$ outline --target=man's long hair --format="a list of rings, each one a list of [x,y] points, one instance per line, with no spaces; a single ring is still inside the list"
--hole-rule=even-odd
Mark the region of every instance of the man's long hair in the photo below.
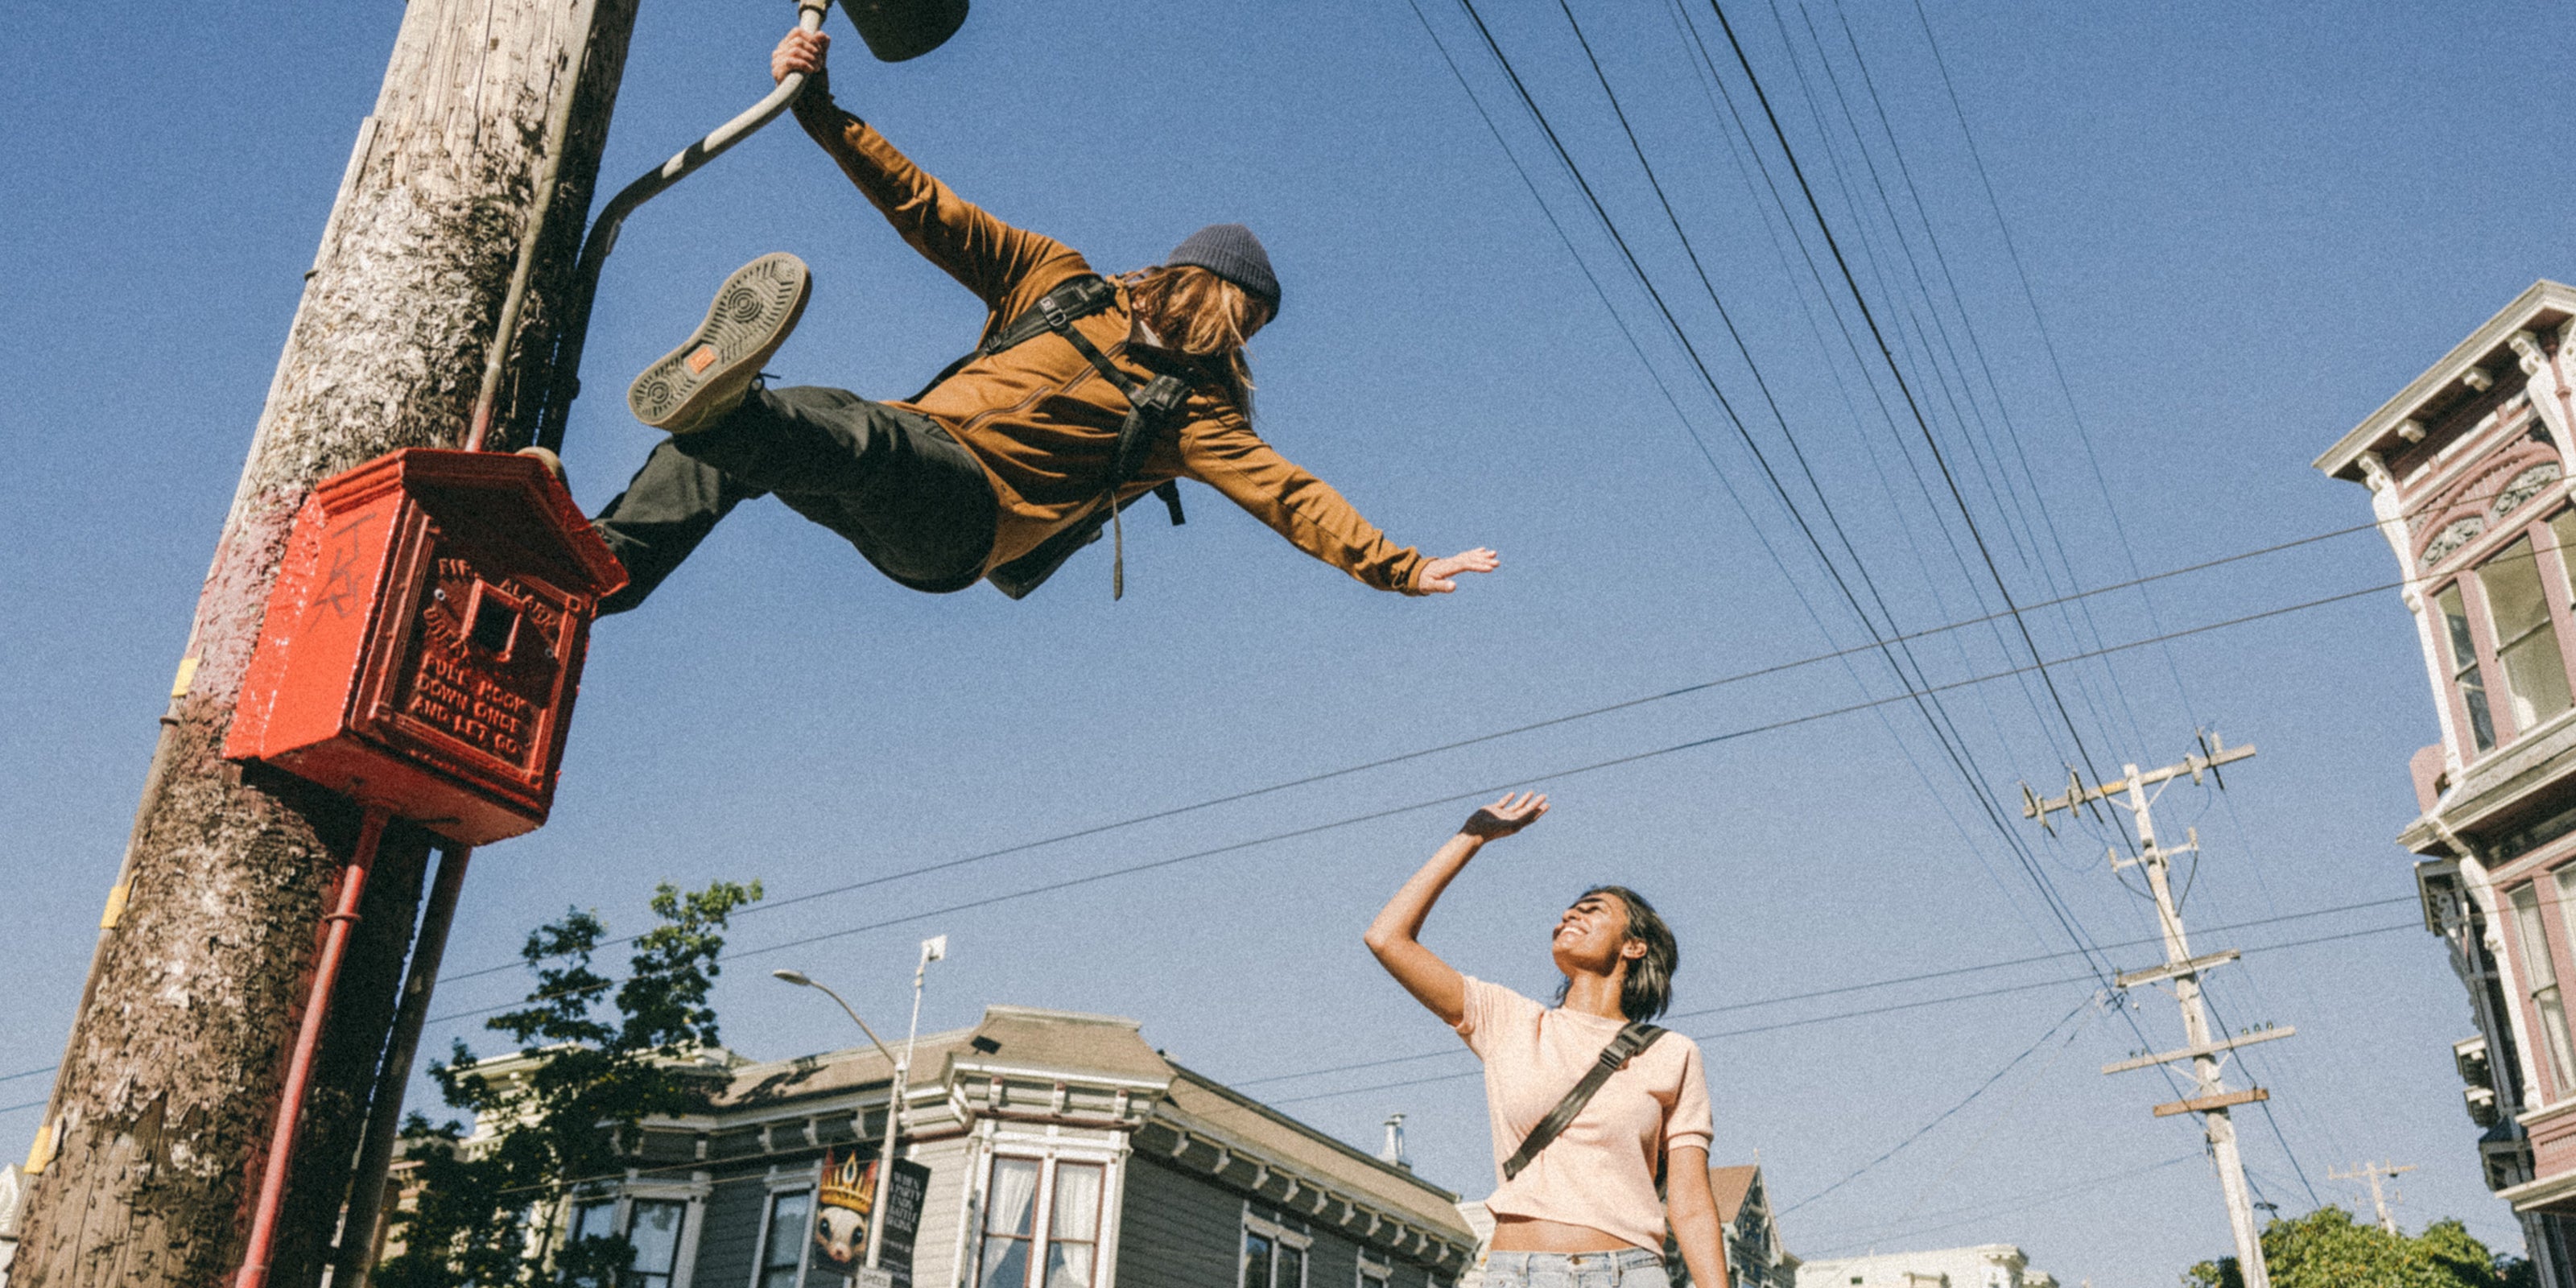
[[[1204,268],[1193,265],[1151,267],[1118,278],[1127,290],[1132,313],[1158,336],[1163,347],[1196,358],[1225,380],[1244,415],[1249,419],[1253,384],[1244,349],[1247,335],[1267,319],[1268,307],[1240,287]]]

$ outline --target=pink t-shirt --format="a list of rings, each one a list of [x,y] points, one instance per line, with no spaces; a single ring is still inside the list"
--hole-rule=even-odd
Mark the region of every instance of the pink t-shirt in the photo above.
[[[1661,1251],[1668,1226],[1654,1182],[1664,1151],[1680,1147],[1708,1148],[1714,1131],[1700,1052],[1691,1040],[1670,1032],[1606,1081],[1571,1124],[1514,1179],[1503,1180],[1502,1167],[1529,1133],[1583,1077],[1623,1026],[1622,1020],[1549,1008],[1500,986],[1467,977],[1465,1014],[1456,1029],[1483,1062],[1498,1186],[1486,1204],[1492,1214],[1541,1219],[1597,1229],[1642,1248]]]

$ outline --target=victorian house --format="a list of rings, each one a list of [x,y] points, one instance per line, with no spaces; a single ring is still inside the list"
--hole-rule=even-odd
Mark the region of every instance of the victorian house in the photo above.
[[[2405,581],[2401,594],[2423,655],[2441,741],[2416,753],[2411,766],[2419,814],[2396,838],[2412,854],[2427,929],[2446,938],[2475,1032],[2454,1047],[2487,1184],[2518,1214],[2540,1282],[2576,1288],[2576,1054],[2560,984],[2576,975],[2576,663],[2576,515],[2568,472],[2576,356],[2568,352],[2576,288],[2542,280],[2520,295],[2314,462],[2328,476],[2363,484]]]
[[[1145,1042],[1131,1019],[993,1005],[973,1029],[922,1036],[907,1089],[878,1238],[893,1288],[1453,1288],[1475,1249],[1452,1194],[1169,1060]],[[639,1288],[846,1288],[871,1281],[849,1257],[879,1193],[872,1171],[892,1100],[893,1068],[873,1047],[763,1063],[711,1051],[704,1063],[724,1087],[705,1114],[645,1121],[625,1177],[583,1189],[552,1219],[561,1232],[626,1236],[637,1252],[627,1284]],[[486,1077],[507,1077],[541,1051],[478,1064]]]

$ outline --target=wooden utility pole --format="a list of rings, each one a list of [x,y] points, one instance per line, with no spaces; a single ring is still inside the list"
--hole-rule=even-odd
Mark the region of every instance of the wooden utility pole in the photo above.
[[[41,1288],[199,1288],[228,1281],[238,1265],[326,908],[356,840],[361,815],[352,803],[271,772],[239,770],[219,756],[294,512],[315,482],[397,448],[460,445],[503,317],[513,362],[496,407],[494,442],[522,434],[537,398],[631,33],[636,0],[410,0],[374,114],[362,122],[211,565],[84,992],[34,1148],[13,1283]],[[349,1176],[418,903],[428,836],[397,822],[382,845],[324,1036],[268,1281],[298,1287],[316,1282]],[[514,279],[527,282],[520,308],[505,309]]]
[[[2151,807],[2163,784],[2187,775],[2196,783],[2222,765],[2256,755],[2255,747],[2227,748],[2214,734],[2202,744],[2201,753],[2169,766],[2142,772],[2133,764],[2124,765],[2122,780],[2089,787],[2073,777],[2064,796],[2042,799],[2024,787],[2024,815],[2046,824],[2049,814],[2101,800],[2132,813],[2140,851],[2134,859],[2111,855],[2114,870],[2132,866],[2143,868],[2157,911],[2166,961],[2159,965],[2119,974],[2117,984],[2124,989],[2152,983],[2168,983],[2179,1005],[2188,1045],[2177,1050],[2146,1054],[2104,1066],[2104,1075],[2187,1062],[2196,1084],[2192,1097],[2154,1107],[2158,1118],[2196,1112],[2202,1118],[2207,1142],[2219,1174],[2245,1288],[2269,1288],[2268,1269],[2230,1113],[2233,1106],[2269,1100],[2268,1089],[2228,1090],[2222,1075],[2224,1053],[2236,1048],[2294,1035],[2296,1029],[2285,1026],[2230,1035],[2213,1031],[2199,984],[2202,973],[2240,957],[2234,948],[2193,956],[2170,884],[2170,857],[2199,850],[2195,832],[2182,846],[2162,846],[2154,829]]]
[[[2379,1226],[2392,1235],[2400,1232],[2391,1212],[2391,1204],[2399,1199],[2392,1185],[2383,1187],[2383,1180],[2393,1181],[2396,1176],[2416,1169],[2416,1165],[2393,1165],[2387,1162],[2365,1163],[2346,1171],[2328,1170],[2330,1180],[2366,1180]]]

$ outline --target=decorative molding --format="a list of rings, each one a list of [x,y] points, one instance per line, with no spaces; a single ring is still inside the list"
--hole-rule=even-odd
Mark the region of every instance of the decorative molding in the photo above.
[[[2537,335],[2530,330],[2517,330],[2507,337],[2507,342],[2517,358],[2521,369],[2527,376],[2538,376],[2548,360],[2540,347]]]
[[[2500,519],[2540,494],[2564,474],[2563,466],[2554,460],[2528,467],[2514,477],[2498,495],[2490,510],[2492,516]]]
[[[2472,516],[2454,521],[2440,529],[2426,544],[2417,561],[2419,570],[2429,571],[2452,554],[2471,543],[2484,532],[2487,523],[2483,517]]]

